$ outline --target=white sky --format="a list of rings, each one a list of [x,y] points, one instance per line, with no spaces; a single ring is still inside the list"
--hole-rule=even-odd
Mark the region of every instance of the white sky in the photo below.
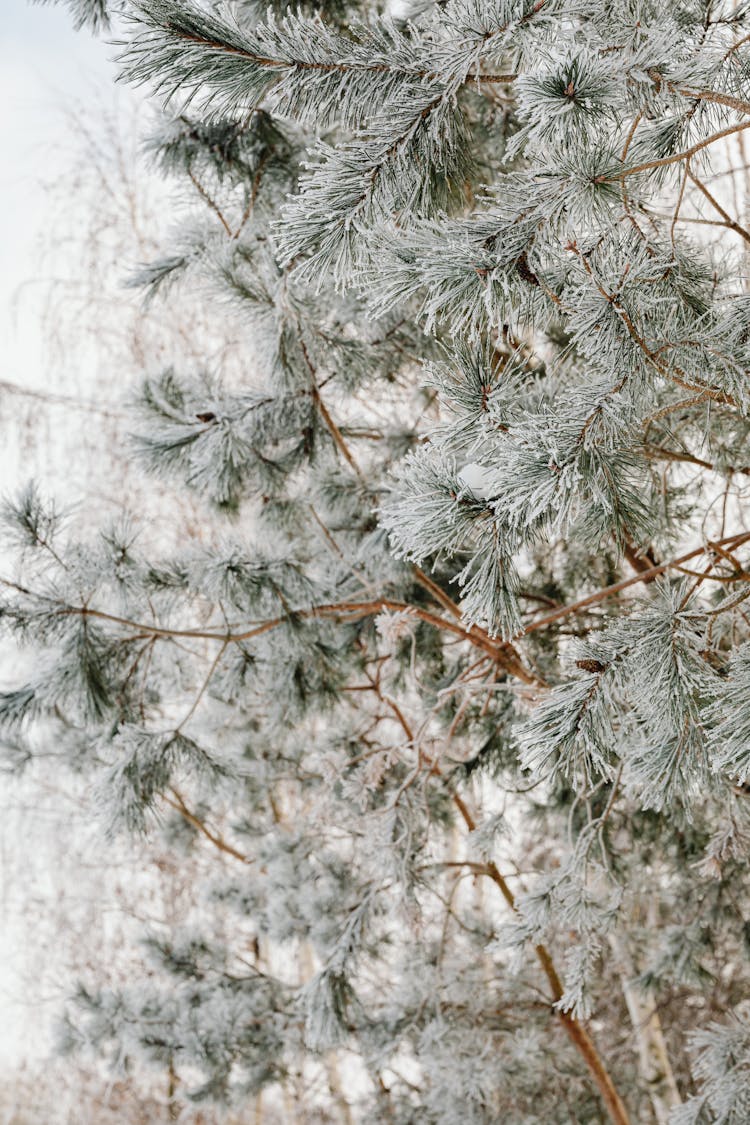
[[[61,109],[71,102],[89,97],[96,113],[96,91],[110,88],[115,69],[109,61],[116,49],[83,33],[74,33],[67,9],[30,3],[26,0],[4,0],[0,33],[0,194],[0,380],[35,386],[50,384],[42,363],[38,324],[34,322],[33,294],[28,292],[40,270],[34,247],[44,232],[45,204],[44,181],[55,178],[56,156],[64,139]],[[13,473],[13,466],[3,466],[3,476]],[[3,410],[3,423],[12,416]],[[19,297],[24,313],[18,316]]]

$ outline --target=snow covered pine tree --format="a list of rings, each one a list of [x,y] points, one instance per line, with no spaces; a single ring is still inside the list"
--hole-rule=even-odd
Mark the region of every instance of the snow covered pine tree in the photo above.
[[[380,12],[343,0],[278,14],[251,0],[226,5],[162,0],[73,0],[78,23],[114,21],[123,80],[148,86],[166,107],[148,154],[195,195],[196,217],[135,280],[166,311],[184,286],[198,286],[256,333],[244,385],[222,383],[222,374],[167,370],[144,381],[139,452],[145,465],[225,510],[223,529],[162,552],[129,524],[87,542],[31,488],[4,512],[23,570],[5,581],[4,624],[43,656],[34,679],[2,695],[5,742],[29,755],[57,738],[115,828],[174,832],[175,846],[216,852],[196,931],[146,935],[150,961],[128,990],[86,989],[67,1014],[67,1044],[93,1043],[119,1061],[166,1069],[175,1114],[200,1101],[259,1106],[262,1120],[455,1123],[750,1122],[750,878],[750,669],[749,390],[745,129],[750,128],[750,5],[719,0],[449,0]]]

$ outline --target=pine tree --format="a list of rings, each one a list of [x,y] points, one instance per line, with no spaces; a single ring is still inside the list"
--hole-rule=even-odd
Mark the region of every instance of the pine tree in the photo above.
[[[750,7],[746,3],[636,0],[451,0],[376,12],[339,0],[286,12],[245,0],[226,5],[181,0],[76,1],[78,23],[115,20],[121,77],[152,91],[161,116],[145,141],[146,156],[195,199],[195,217],[129,279],[165,312],[191,291],[253,328],[254,346],[239,380],[215,366],[149,373],[141,385],[135,454],[147,470],[192,491],[204,503],[209,534],[139,528],[135,516],[88,539],[32,486],[4,509],[5,541],[18,544],[19,574],[5,580],[4,624],[38,655],[34,676],[2,694],[4,738],[18,760],[55,739],[92,782],[92,810],[114,831],[171,833],[175,849],[213,849],[217,874],[195,890],[201,904],[193,930],[144,935],[144,975],[127,990],[82,987],[65,1018],[65,1040],[168,1073],[173,1103],[259,1104],[282,1120],[430,1122],[746,1122],[748,1088],[750,673],[746,507],[750,309],[745,280],[744,130],[750,126]]]

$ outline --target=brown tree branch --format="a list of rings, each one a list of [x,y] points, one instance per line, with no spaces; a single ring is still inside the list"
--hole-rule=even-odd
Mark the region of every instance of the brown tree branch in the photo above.
[[[622,580],[539,618],[531,622],[519,633],[519,637],[525,636],[591,606],[599,603],[629,587],[657,576],[667,570],[681,565],[711,550],[713,546],[710,542],[677,558],[660,563],[627,579]],[[739,547],[750,539],[750,532],[743,532],[733,536],[725,537],[717,541],[717,546],[726,546]]]
[[[736,221],[731,216],[709,190],[703,182],[690,171],[689,166],[687,166],[687,175],[690,180],[702,193],[707,200],[722,217],[724,221],[725,226],[731,229],[741,236],[745,241],[750,242],[750,233]]]
[[[200,832],[203,836],[209,840],[214,847],[223,852],[230,855],[246,864],[250,862],[249,858],[229,844],[220,836],[208,828],[206,824],[189,809],[181,795],[176,789],[170,788],[171,797],[165,793],[161,795],[166,803],[181,814],[184,819]]]

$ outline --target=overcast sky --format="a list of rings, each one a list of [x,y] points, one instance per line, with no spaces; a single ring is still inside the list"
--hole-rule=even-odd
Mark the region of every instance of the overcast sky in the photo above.
[[[62,109],[73,102],[90,97],[94,115],[97,109],[96,93],[110,88],[114,72],[110,59],[116,48],[94,39],[87,32],[74,33],[67,9],[54,6],[40,6],[25,0],[4,0],[0,32],[0,142],[0,288],[0,381],[37,385],[45,382],[33,305],[33,282],[40,272],[35,250],[46,223],[43,181],[53,179],[62,162],[60,154],[65,142]],[[18,298],[23,293],[24,316],[18,317]]]

